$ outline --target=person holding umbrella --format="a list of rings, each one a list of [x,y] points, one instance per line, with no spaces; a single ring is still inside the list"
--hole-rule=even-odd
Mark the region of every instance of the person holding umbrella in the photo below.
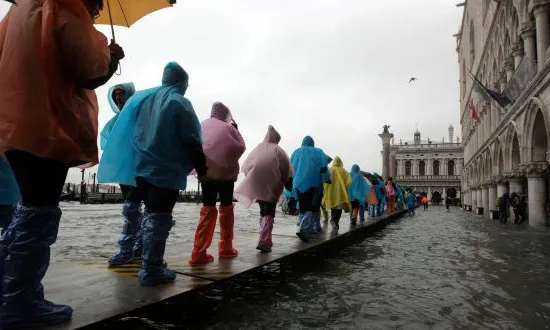
[[[122,48],[114,42],[108,46],[106,37],[94,28],[94,19],[102,9],[103,2],[99,0],[57,0],[53,1],[20,1],[17,6],[12,6],[0,25],[0,153],[5,155],[12,168],[21,192],[21,203],[15,211],[11,222],[0,242],[0,252],[4,261],[2,277],[2,307],[0,311],[0,328],[43,326],[69,320],[72,315],[71,307],[52,303],[44,299],[44,291],[41,282],[49,266],[51,245],[56,241],[61,214],[58,204],[69,168],[75,166],[90,167],[98,162],[97,138],[98,106],[94,89],[107,82],[115,71],[124,54]]]

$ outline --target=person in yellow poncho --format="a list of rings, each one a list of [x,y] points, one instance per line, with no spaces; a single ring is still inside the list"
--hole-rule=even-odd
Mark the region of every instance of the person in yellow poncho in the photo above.
[[[331,220],[330,222],[334,230],[339,230],[339,221],[343,212],[341,211],[350,212],[351,204],[348,193],[348,189],[352,182],[349,172],[344,169],[342,161],[340,157],[336,156],[333,163],[333,166],[329,169],[331,180],[330,184],[325,183],[324,188],[324,194],[322,204],[327,211],[331,209]]]

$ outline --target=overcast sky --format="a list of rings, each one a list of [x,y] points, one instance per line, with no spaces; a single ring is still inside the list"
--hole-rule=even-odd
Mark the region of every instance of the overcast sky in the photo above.
[[[459,31],[463,9],[455,7],[456,1],[444,0],[397,0],[391,1],[347,0],[181,0],[172,8],[162,10],[144,18],[130,28],[115,28],[117,41],[125,49],[126,57],[122,63],[122,73],[97,90],[100,107],[100,129],[113,115],[106,100],[108,87],[117,83],[133,81],[138,90],[159,85],[164,65],[169,61],[178,61],[190,74],[190,85],[186,95],[191,101],[200,120],[207,119],[213,101],[221,101],[230,107],[247,144],[247,154],[263,139],[268,125],[274,125],[282,137],[280,144],[290,155],[300,144],[304,135],[311,135],[318,146],[331,156],[339,155],[348,169],[355,163],[369,171],[381,171],[381,142],[378,136],[384,123],[389,125],[396,139],[411,140],[417,123],[423,139],[440,140],[448,135],[447,128],[451,123],[455,128],[455,136],[460,135],[459,114],[459,91],[456,40],[451,36]],[[79,171],[72,169],[68,181],[79,182]],[[9,7],[3,1],[0,5],[0,17],[4,16]],[[110,38],[110,27],[97,27]],[[415,83],[407,84],[410,76],[419,77]],[[191,179],[189,189],[197,186]]]

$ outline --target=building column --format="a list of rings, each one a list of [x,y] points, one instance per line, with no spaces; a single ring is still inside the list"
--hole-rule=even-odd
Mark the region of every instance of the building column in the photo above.
[[[534,70],[537,59],[535,40],[534,38],[535,36],[535,27],[534,22],[530,21],[522,24],[521,29],[521,38],[523,39],[525,56],[530,62],[530,65]]]
[[[383,158],[382,171],[382,176],[384,180],[387,180],[389,176],[390,166],[390,142],[394,135],[388,132],[388,127],[390,126],[385,126],[383,131],[379,136],[382,140],[382,144],[383,148],[382,153]]]
[[[549,8],[547,0],[541,1],[532,0],[530,6],[533,11],[535,18],[536,29],[537,53],[538,69],[539,71],[543,68],[546,63],[546,52],[550,43],[550,31],[549,27],[550,23],[549,18]]]
[[[519,66],[523,58],[523,48],[522,43],[518,41],[513,45],[512,52],[513,57],[514,61],[514,66],[516,70]]]
[[[547,199],[546,170],[548,165],[545,161],[540,163],[535,163],[524,165],[524,169],[527,177],[528,189],[528,215],[529,225],[534,226],[545,226],[547,217],[546,213]]]
[[[477,208],[478,210],[483,208],[483,196],[482,187],[479,187],[477,190]]]
[[[489,185],[488,197],[489,201],[489,211],[496,210],[496,206],[497,190],[497,185],[493,183]]]
[[[484,216],[486,217],[490,217],[489,202],[489,189],[488,185],[483,185],[482,190],[482,203],[484,210]]]
[[[497,198],[499,198],[503,196],[504,194],[508,192],[508,187],[507,182],[506,182],[501,179],[497,184]]]
[[[395,179],[397,175],[397,171],[396,156],[395,152],[391,152],[390,155],[390,165],[389,163],[390,172],[389,176],[391,176],[395,181]]]
[[[510,194],[515,192],[516,193],[524,193],[524,189],[523,185],[524,179],[523,173],[520,171],[513,171],[515,172],[508,173],[507,176],[509,183],[509,190]]]

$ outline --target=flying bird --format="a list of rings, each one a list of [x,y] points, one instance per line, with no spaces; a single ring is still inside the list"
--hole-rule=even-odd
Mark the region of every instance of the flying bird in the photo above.
[[[417,78],[415,77],[411,77],[409,81],[409,84],[412,82],[417,80]]]

